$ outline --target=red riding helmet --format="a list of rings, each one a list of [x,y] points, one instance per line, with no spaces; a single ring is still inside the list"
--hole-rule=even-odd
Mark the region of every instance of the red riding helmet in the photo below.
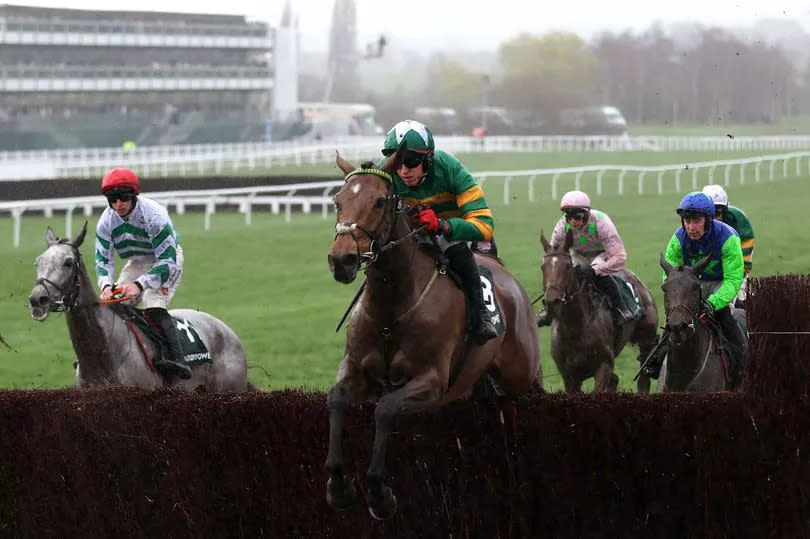
[[[133,190],[136,194],[140,194],[140,189],[139,178],[131,169],[125,168],[115,168],[108,171],[103,177],[101,187],[102,195],[113,189],[128,189]]]

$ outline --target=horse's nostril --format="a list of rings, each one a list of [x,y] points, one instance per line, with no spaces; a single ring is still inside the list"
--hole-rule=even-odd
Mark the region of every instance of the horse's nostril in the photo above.
[[[346,254],[341,259],[341,264],[348,267],[357,265],[359,261],[359,257],[355,254]]]

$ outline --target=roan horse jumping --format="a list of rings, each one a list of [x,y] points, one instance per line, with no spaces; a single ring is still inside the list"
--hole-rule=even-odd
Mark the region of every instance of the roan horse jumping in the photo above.
[[[545,252],[541,268],[545,293],[542,301],[553,318],[551,329],[551,354],[563,379],[566,392],[579,392],[585,379],[595,377],[595,391],[616,391],[619,378],[613,371],[615,358],[629,341],[639,346],[641,358],[646,358],[656,343],[657,321],[657,307],[649,291],[635,274],[625,269],[625,277],[629,279],[641,301],[644,311],[640,320],[627,322],[618,327],[602,295],[592,290],[591,284],[577,273],[570,250],[574,237],[569,229],[564,245],[551,246],[541,232],[541,243]],[[638,382],[638,392],[648,393],[650,385],[649,378],[643,375]]]
[[[400,199],[393,191],[389,174],[399,168],[405,148],[400,146],[379,171],[367,163],[359,170],[338,155],[337,164],[346,175],[346,182],[335,197],[337,213],[336,237],[328,255],[329,266],[337,282],[351,283],[364,262],[367,283],[349,322],[344,356],[338,369],[337,382],[328,392],[330,435],[326,468],[328,472],[327,500],[335,509],[345,509],[353,503],[357,493],[352,479],[345,474],[342,450],[342,431],[347,408],[367,401],[376,402],[374,445],[367,474],[369,511],[374,518],[385,519],[396,514],[396,501],[389,487],[384,484],[386,447],[396,417],[434,408],[471,393],[476,383],[488,377],[505,395],[514,396],[539,386],[540,361],[539,340],[530,301],[521,284],[496,260],[485,257],[476,258],[490,269],[495,280],[494,289],[503,317],[506,332],[480,346],[468,344],[464,295],[448,277],[440,274],[434,258],[420,247]]]
[[[666,274],[666,279],[662,286],[664,293],[666,320],[665,328],[668,334],[668,351],[661,369],[658,386],[659,392],[680,391],[704,391],[711,392],[731,389],[728,384],[727,367],[716,345],[719,334],[700,321],[700,315],[705,297],[699,277],[711,260],[711,256],[706,257],[693,266],[682,266],[674,267],[668,263],[662,253],[660,263]]]
[[[195,366],[191,379],[180,381],[175,379],[167,380],[148,366],[138,339],[123,318],[116,314],[113,307],[100,305],[79,249],[85,237],[87,222],[73,241],[56,238],[50,226],[45,235],[48,248],[36,259],[37,279],[29,297],[29,307],[34,320],[45,321],[51,311],[64,311],[71,339],[78,362],[76,385],[81,387],[110,384],[155,388],[171,385],[190,391],[218,392],[256,390],[247,379],[247,368],[245,352],[237,336],[225,323],[206,313],[189,309],[171,310],[172,314],[191,323],[213,358],[212,362]],[[156,345],[148,339],[142,339],[150,358],[159,352]]]

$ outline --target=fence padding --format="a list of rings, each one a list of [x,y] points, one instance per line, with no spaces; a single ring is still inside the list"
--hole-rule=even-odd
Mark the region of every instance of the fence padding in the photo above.
[[[389,481],[399,501],[399,515],[384,524],[369,518],[363,498],[373,431],[372,407],[351,411],[347,418],[345,449],[348,470],[355,478],[361,498],[355,506],[339,514],[324,503],[328,420],[324,393],[292,391],[237,395],[187,395],[172,391],[147,392],[135,389],[26,391],[0,391],[0,535],[19,537],[487,537],[735,537],[806,537],[810,532],[810,407],[805,390],[808,366],[807,341],[773,334],[754,334],[748,360],[748,394],[585,395],[533,394],[514,403],[456,402],[438,411],[401,419],[389,445]],[[749,320],[751,330],[798,328],[808,320],[807,277],[778,277],[752,281]]]

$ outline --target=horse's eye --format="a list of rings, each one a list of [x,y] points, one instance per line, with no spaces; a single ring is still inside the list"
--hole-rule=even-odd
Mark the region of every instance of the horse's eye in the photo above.
[[[375,203],[375,208],[379,209],[383,207],[385,203],[386,200],[385,197],[381,197],[377,199]]]

